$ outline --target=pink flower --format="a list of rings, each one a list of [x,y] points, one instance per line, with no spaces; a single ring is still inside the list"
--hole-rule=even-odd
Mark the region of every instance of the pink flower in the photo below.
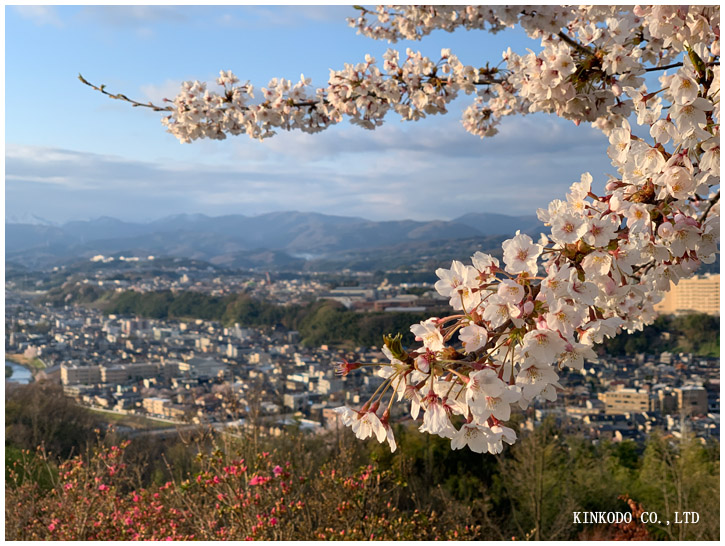
[[[273,469],[273,472],[275,476],[276,477],[282,474],[283,473],[283,469],[278,465]]]
[[[105,485],[106,484],[101,484],[98,488],[99,491],[105,491],[109,490],[109,486]]]
[[[262,485],[270,480],[272,478],[260,476],[255,476],[249,481],[249,485]]]
[[[270,517],[269,524],[272,526],[276,525],[278,522],[277,518],[273,517],[271,519]]]

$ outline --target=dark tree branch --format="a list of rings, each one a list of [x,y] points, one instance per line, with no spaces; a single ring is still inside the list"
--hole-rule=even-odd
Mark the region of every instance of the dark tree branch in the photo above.
[[[681,62],[659,67],[654,67],[645,69],[645,72],[651,72],[655,71],[666,70],[672,68],[682,67],[684,63]],[[720,64],[719,62],[715,61],[716,62],[706,63],[706,66],[719,66]]]
[[[718,193],[711,199],[707,208],[703,213],[699,220],[699,222],[700,222],[704,221],[707,217],[709,213],[714,206],[719,200],[720,196],[720,192],[718,190]]]

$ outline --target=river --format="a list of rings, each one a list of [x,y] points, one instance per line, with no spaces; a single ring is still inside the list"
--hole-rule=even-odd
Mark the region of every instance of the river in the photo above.
[[[30,382],[32,379],[32,375],[30,371],[26,368],[15,363],[6,360],[5,365],[12,368],[12,376],[6,379],[6,381],[25,384]]]

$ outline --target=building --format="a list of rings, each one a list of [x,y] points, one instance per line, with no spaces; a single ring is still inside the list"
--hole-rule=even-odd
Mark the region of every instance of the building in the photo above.
[[[674,390],[677,397],[678,405],[678,409],[686,415],[706,415],[708,412],[708,402],[707,391],[703,387],[693,386],[684,386]]]
[[[657,405],[655,409],[659,411],[663,414],[670,414],[676,412],[678,405],[677,396],[670,388],[664,388],[657,391]]]
[[[122,333],[127,336],[133,334],[144,333],[148,328],[148,321],[144,319],[126,319],[121,321],[121,325]]]
[[[375,289],[371,289],[356,287],[342,287],[333,289],[318,298],[321,299],[329,299],[337,301],[349,309],[356,303],[375,300],[377,296],[377,292]]]
[[[206,358],[194,357],[187,361],[178,363],[178,369],[180,373],[188,377],[197,378],[207,377],[205,378],[226,377],[229,375],[228,366],[224,363],[211,358]]]
[[[647,392],[629,388],[623,388],[621,389],[598,394],[604,405],[605,414],[609,415],[613,414],[632,413],[649,411],[651,409],[650,404],[650,394]]]
[[[164,409],[166,405],[170,404],[170,400],[166,398],[156,397],[151,397],[143,399],[143,407],[149,414],[156,415],[160,416],[165,414]]]
[[[317,385],[317,393],[325,395],[341,391],[343,388],[343,383],[341,379],[337,378],[320,378]]]
[[[70,365],[72,366],[61,365],[61,381],[64,386],[71,385],[93,385],[101,382],[101,371],[99,366],[80,366]]]
[[[157,364],[145,362],[147,363],[123,364],[112,366],[100,366],[102,383],[114,384],[118,384],[155,377],[159,372],[159,368]]]
[[[720,286],[720,274],[706,274],[687,279],[681,279],[677,285],[671,285],[671,290],[665,294],[664,300],[655,305],[655,311],[661,314],[681,314],[693,312],[705,313],[711,315],[719,316],[720,308],[719,290]]]
[[[308,393],[304,392],[305,393],[284,394],[283,401],[284,407],[290,409],[294,412],[304,412],[308,408],[308,404],[309,398]]]

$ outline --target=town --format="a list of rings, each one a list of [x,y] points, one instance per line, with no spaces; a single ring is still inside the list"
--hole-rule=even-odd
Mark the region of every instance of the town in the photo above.
[[[9,281],[6,293],[6,359],[32,367],[35,378],[61,383],[64,393],[89,409],[109,415],[144,417],[144,422],[173,427],[197,424],[258,426],[275,436],[291,425],[316,434],[341,426],[334,408],[344,405],[359,407],[373,394],[383,380],[366,367],[342,377],[335,374],[335,366],[344,359],[372,364],[387,361],[378,347],[307,346],[301,342],[299,332],[276,325],[266,328],[197,319],[174,320],[105,314],[91,306],[39,302],[37,292],[20,291],[15,283]],[[541,420],[552,416],[562,430],[583,434],[594,442],[632,440],[643,443],[647,434],[657,429],[678,438],[687,431],[704,440],[719,439],[719,359],[688,353],[639,353],[630,357],[601,354],[597,362],[586,362],[582,370],[562,370],[557,402],[538,403],[521,417],[520,426],[531,429]],[[75,282],[82,285],[149,293],[163,289],[194,291],[218,295],[245,288],[255,297],[280,305],[320,299],[336,299],[352,312],[426,311],[442,302],[430,283],[391,283],[386,279],[376,284],[367,276],[358,276],[357,285],[333,287],[311,276],[271,281],[269,274],[223,278],[212,272],[187,271],[174,276],[127,281],[112,268]],[[666,310],[677,314],[682,308],[713,313],[712,303],[719,301],[719,276],[711,275],[682,283],[663,304],[674,308]],[[401,408],[395,417],[399,423],[407,420]]]

